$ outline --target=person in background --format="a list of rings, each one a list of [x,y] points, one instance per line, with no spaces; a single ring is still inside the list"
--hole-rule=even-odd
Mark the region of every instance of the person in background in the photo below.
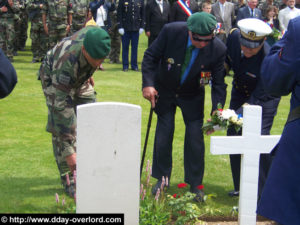
[[[94,90],[92,87],[95,82],[91,78],[96,69],[103,61],[110,51],[110,38],[106,31],[96,26],[87,26],[69,37],[65,38],[52,49],[48,51],[41,65],[38,76],[41,81],[42,87],[46,100],[46,104],[48,108],[48,114],[47,131],[52,134],[53,151],[56,161],[61,179],[62,184],[67,194],[74,197],[75,191],[75,186],[73,173],[76,169],[76,107],[81,104],[94,102],[93,94]]]
[[[133,1],[123,0],[119,0],[117,11],[118,30],[121,36],[122,40],[122,57],[123,71],[127,73],[129,66],[128,56],[129,54],[129,45],[131,42],[131,69],[134,71],[139,71],[137,59],[138,55],[138,49],[139,35],[143,33],[145,25],[144,4],[144,0],[137,0]]]
[[[121,40],[121,36],[118,31],[117,16],[117,10],[115,10],[110,12],[109,12],[111,20],[112,25],[110,29],[109,28],[109,33],[111,40],[111,50],[108,57],[109,59],[109,63],[114,64],[112,63],[121,64],[120,58]]]
[[[90,3],[89,8],[90,8],[94,19],[97,25],[108,32],[111,26],[111,20],[109,14],[109,12],[111,12],[115,10],[116,9],[115,5],[114,0],[113,0],[110,2],[103,0],[94,0],[94,1]]]
[[[69,36],[70,36],[85,26],[85,23],[87,18],[89,7],[89,0],[72,0],[72,7],[73,11],[72,20],[72,25],[70,29]]]
[[[287,7],[279,11],[278,18],[281,32],[285,32],[287,29],[289,21],[294,18],[300,15],[300,9],[296,8],[295,7],[295,0],[288,0],[287,3]]]
[[[212,7],[212,11],[211,13],[216,17],[218,24],[219,30],[217,34],[218,39],[219,37],[226,45],[226,41],[230,31],[232,28],[234,21],[235,17],[234,4],[225,0],[218,0]]]
[[[239,9],[237,14],[236,21],[237,22],[242,19],[249,18],[255,18],[263,20],[262,19],[262,15],[261,10],[257,8],[258,2],[258,0],[247,0],[247,6],[245,6]]]
[[[210,2],[208,1],[206,1],[202,3],[201,10],[204,12],[211,13],[212,9],[212,6]]]
[[[192,14],[199,11],[199,7],[197,3],[193,0],[178,0],[172,4],[170,18],[170,22],[179,21],[187,21],[188,17]]]
[[[43,59],[48,49],[48,37],[45,32],[42,20],[42,9],[44,5],[44,0],[28,0],[27,5],[28,16],[31,23],[30,35],[31,41],[31,48],[33,56],[32,63],[41,62]]]
[[[153,154],[152,176],[158,180],[152,190],[152,194],[156,194],[162,183],[162,176],[171,178],[172,166],[172,147],[174,128],[174,123],[176,108],[180,107],[186,127],[185,131],[184,152],[184,162],[185,182],[190,185],[190,191],[196,194],[195,201],[203,201],[204,193],[201,189],[204,172],[204,155],[205,151],[202,128],[204,113],[204,98],[205,91],[204,86],[211,83],[211,88],[212,110],[216,110],[218,102],[224,105],[226,97],[226,89],[227,85],[224,82],[224,63],[226,51],[226,47],[222,41],[214,36],[214,34],[217,22],[214,16],[205,12],[198,12],[190,16],[186,22],[177,22],[166,24],[155,41],[149,47],[145,52],[142,64],[143,85],[142,85],[143,97],[149,100],[157,115],[157,122]]]
[[[271,46],[277,41],[278,41],[281,36],[280,31],[279,25],[279,21],[277,18],[278,13],[278,9],[274,6],[270,5],[265,11],[265,17],[264,21],[270,26],[273,32],[267,38],[267,43]]]
[[[168,1],[164,0],[149,0],[146,5],[145,10],[146,20],[145,31],[146,35],[148,38],[148,47],[150,46],[152,42],[156,39],[163,26],[170,21],[170,6]]]
[[[268,54],[263,61],[261,69],[261,79],[266,91],[270,94],[278,96],[286,96],[291,94],[289,115],[278,144],[271,153],[274,157],[272,165],[269,172],[257,210],[258,214],[275,221],[279,224],[286,225],[295,225],[299,224],[300,218],[300,178],[299,174],[300,168],[300,151],[299,153],[300,140],[299,136],[300,130],[300,86],[299,82],[300,76],[299,70],[300,60],[299,54],[300,50],[300,17],[290,20],[287,31],[284,35],[282,39],[275,43]]]
[[[280,99],[265,92],[264,88],[260,80],[260,70],[263,59],[268,54],[270,47],[265,41],[267,36],[273,31],[266,23],[261,20],[253,18],[248,18],[239,21],[237,24],[239,29],[235,28],[232,30],[227,40],[227,51],[226,66],[227,70],[232,69],[234,73],[233,78],[230,104],[229,108],[236,111],[241,114],[243,104],[261,105],[262,109],[262,124],[261,135],[269,135],[277,109]],[[238,196],[239,194],[241,155],[230,155],[230,162],[234,186],[234,190],[229,192],[229,196]],[[270,154],[261,154],[260,159],[258,194],[260,196],[270,166],[272,161]],[[237,132],[233,127],[228,129],[227,134],[229,136],[241,135],[242,131]]]

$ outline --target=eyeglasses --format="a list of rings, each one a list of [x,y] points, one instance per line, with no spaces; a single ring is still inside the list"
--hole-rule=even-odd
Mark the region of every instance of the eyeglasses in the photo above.
[[[207,43],[212,41],[214,38],[214,36],[211,37],[213,38],[207,38],[203,39],[198,37],[200,36],[196,35],[198,34],[192,33],[192,37],[194,41],[203,42]]]

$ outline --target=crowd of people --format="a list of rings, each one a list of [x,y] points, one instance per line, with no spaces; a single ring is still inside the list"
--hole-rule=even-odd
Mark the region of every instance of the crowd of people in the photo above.
[[[242,113],[243,103],[262,106],[262,135],[269,135],[281,96],[293,92],[291,105],[292,109],[285,132],[276,153],[287,160],[283,162],[277,157],[272,168],[274,153],[261,155],[260,162],[258,196],[261,201],[258,212],[284,224],[295,224],[299,216],[277,216],[283,211],[282,207],[277,206],[278,213],[274,215],[271,199],[285,188],[281,186],[274,191],[268,191],[276,181],[287,184],[279,166],[284,165],[292,173],[298,169],[290,167],[288,162],[294,159],[282,156],[285,149],[296,156],[291,147],[285,147],[285,142],[290,141],[289,133],[299,130],[295,122],[300,116],[297,98],[298,88],[295,57],[290,57],[288,53],[296,51],[291,45],[297,45],[299,30],[294,34],[294,29],[298,29],[300,10],[296,6],[295,0],[286,0],[282,2],[250,0],[246,2],[221,0],[197,2],[193,0],[179,0],[171,4],[165,0],[132,1],[124,0],[115,1],[97,0],[63,0],[59,1],[33,0],[0,0],[0,46],[7,57],[0,51],[0,62],[13,61],[13,56],[24,49],[27,36],[26,32],[29,18],[31,25],[30,36],[32,40],[33,63],[42,62],[38,77],[41,81],[48,109],[47,131],[52,134],[53,150],[63,185],[67,193],[74,197],[75,187],[73,173],[76,169],[76,106],[96,101],[96,94],[93,87],[94,82],[92,76],[96,69],[101,68],[104,60],[107,56],[111,63],[120,63],[120,49],[122,45],[122,70],[126,73],[129,69],[129,45],[131,45],[131,53],[130,66],[133,71],[139,71],[137,60],[139,37],[144,31],[148,39],[148,47],[145,51],[142,63],[142,88],[143,97],[149,100],[158,117],[154,143],[152,176],[158,180],[151,191],[155,195],[163,186],[162,179],[167,176],[170,180],[172,169],[172,146],[174,130],[174,120],[177,106],[181,109],[185,125],[184,160],[185,182],[190,185],[190,191],[195,194],[195,201],[202,202],[204,195],[202,188],[205,149],[202,130],[204,114],[204,85],[211,86],[212,114],[220,103],[223,107],[226,100],[226,90],[225,75],[233,70],[233,77],[230,104],[230,108]],[[241,160],[240,155],[230,155],[230,161],[234,186],[234,190],[228,193],[232,197],[239,195],[240,164]],[[286,82],[278,71],[278,82],[270,74],[271,68],[269,60],[276,61],[279,70],[291,78],[291,82]],[[13,67],[9,73],[13,78],[8,89],[0,95],[4,97],[10,93],[17,81]],[[291,60],[291,68],[286,68],[286,64],[282,63],[281,57]],[[241,133],[229,128],[226,135],[241,135]],[[285,32],[293,43],[287,43],[285,38],[277,43]],[[285,194],[287,204],[294,203],[289,194]],[[3,79],[0,84],[4,87],[8,79]],[[272,58],[275,52],[279,52],[278,56]],[[287,51],[282,51],[287,44]],[[276,47],[270,51],[272,44]],[[291,209],[293,215],[298,213]],[[294,181],[299,185],[299,179]]]

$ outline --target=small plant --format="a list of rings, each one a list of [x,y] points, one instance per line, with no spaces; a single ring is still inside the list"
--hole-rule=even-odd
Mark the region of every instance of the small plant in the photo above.
[[[165,186],[169,185],[168,184],[168,178],[162,178],[162,183],[161,188],[159,188],[154,198],[150,195],[152,195],[151,190],[152,185],[150,183],[151,169],[149,160],[147,161],[146,174],[146,183],[145,185],[141,184],[140,195],[140,207],[139,224],[143,225],[147,225],[151,224],[156,225],[163,225],[167,224],[170,220],[170,214],[166,208],[165,200],[166,200],[164,192]]]
[[[189,192],[186,192],[183,196],[179,196],[176,194],[172,195],[174,196],[168,195],[168,204],[169,205],[171,210],[172,216],[173,217],[177,218],[175,224],[181,225],[188,224],[194,224],[201,221],[198,220],[198,219],[200,215],[200,210],[197,205],[198,204],[192,203],[191,202],[195,197],[197,195]]]
[[[67,203],[64,196],[62,198],[61,205],[60,203],[60,199],[58,194],[56,192],[55,197],[55,199],[57,207],[57,213],[62,213],[60,214],[69,213],[76,213],[76,207],[75,203],[67,204]]]

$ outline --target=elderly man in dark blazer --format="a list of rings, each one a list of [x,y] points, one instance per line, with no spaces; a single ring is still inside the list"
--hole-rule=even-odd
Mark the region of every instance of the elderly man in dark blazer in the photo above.
[[[148,41],[148,46],[150,46],[152,42],[156,39],[163,26],[170,21],[170,6],[168,1],[164,0],[148,0],[145,8],[146,22],[145,29],[147,37],[149,38]]]
[[[214,36],[214,32],[216,25],[216,21],[214,16],[205,12],[192,14],[186,22],[177,22],[166,24],[156,40],[145,52],[142,64],[143,86],[143,96],[150,101],[157,115],[158,119],[156,130],[154,147],[153,160],[152,176],[159,180],[153,188],[151,193],[156,194],[162,183],[162,176],[170,178],[172,167],[172,145],[174,129],[174,120],[177,105],[181,109],[186,128],[185,132],[184,157],[185,183],[190,184],[190,191],[196,194],[195,200],[202,201],[204,194],[201,189],[204,171],[204,145],[202,127],[203,124],[205,84],[211,84],[212,110],[216,110],[218,102],[224,105],[226,97],[226,89],[227,85],[224,82],[224,64],[226,48],[222,41]],[[155,96],[159,96],[157,100]]]
[[[249,18],[256,18],[262,20],[262,14],[260,9],[256,8],[258,4],[258,0],[248,0],[247,2],[247,6],[240,8],[237,14],[236,22],[237,22],[242,19]]]

